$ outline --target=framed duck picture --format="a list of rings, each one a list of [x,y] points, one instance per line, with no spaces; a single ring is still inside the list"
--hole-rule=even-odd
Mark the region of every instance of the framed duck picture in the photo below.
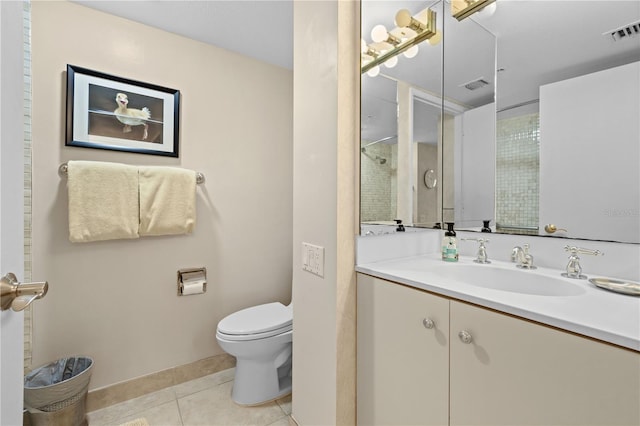
[[[113,150],[173,157],[179,157],[179,116],[180,92],[177,90],[115,76],[67,64],[66,125],[66,146],[72,146]]]

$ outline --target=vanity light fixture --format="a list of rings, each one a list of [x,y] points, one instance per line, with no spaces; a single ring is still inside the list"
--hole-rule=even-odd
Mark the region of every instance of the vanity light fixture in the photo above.
[[[361,46],[361,71],[373,77],[379,74],[379,66],[384,63],[386,67],[391,68],[397,64],[397,55],[404,53],[406,57],[411,58],[416,56],[418,52],[418,44],[433,37],[437,40],[433,44],[437,44],[441,38],[440,32],[436,28],[436,12],[428,8],[413,17],[407,9],[400,10],[396,15],[395,20],[397,27],[388,32],[383,25],[376,25],[371,32],[372,43],[367,45],[362,39]]]
[[[483,9],[496,1],[497,0],[451,0],[451,13],[453,17],[460,21],[477,12]]]

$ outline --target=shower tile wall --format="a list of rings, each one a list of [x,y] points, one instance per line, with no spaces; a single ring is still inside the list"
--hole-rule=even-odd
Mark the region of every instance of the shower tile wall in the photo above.
[[[396,173],[394,149],[395,145],[384,144],[380,143],[366,148],[366,152],[361,153],[361,222],[374,221],[390,221],[395,219],[397,202],[396,197]],[[383,165],[375,157],[380,157],[387,160]]]
[[[539,185],[539,113],[535,113],[497,120],[496,171],[496,224],[506,227],[522,228],[526,229],[538,227]],[[537,234],[533,229],[532,233]]]

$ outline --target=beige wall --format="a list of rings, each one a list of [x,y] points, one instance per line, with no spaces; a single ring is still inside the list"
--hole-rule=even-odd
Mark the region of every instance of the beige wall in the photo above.
[[[439,169],[438,165],[437,148],[437,144],[421,143],[413,143],[414,154],[417,165],[416,169],[417,173],[416,180],[416,201],[414,217],[418,223],[425,224],[430,224],[438,221],[437,200],[437,190],[434,188],[427,188],[424,181],[424,174],[430,169],[435,171]]]
[[[294,206],[293,263],[294,290],[293,383],[293,416],[300,425],[355,424],[355,237],[358,227],[357,206],[359,130],[359,73],[359,1],[294,1]],[[303,241],[325,247],[324,278],[316,276],[301,270],[301,245]]]
[[[222,317],[240,308],[270,301],[289,302],[291,289],[292,227],[292,72],[214,47],[65,2],[33,2],[33,279],[50,281],[49,294],[34,307],[34,367],[67,355],[85,354],[96,360],[90,388],[97,388],[222,353],[215,341],[215,326]],[[66,181],[56,174],[59,163],[77,159],[121,162],[129,164],[177,166],[202,171],[207,181],[197,189],[197,227],[192,235],[74,244],[68,241]],[[65,71],[67,63],[123,77],[181,90],[180,159],[64,146]],[[208,272],[208,290],[204,295],[176,297],[176,269],[204,265]]]

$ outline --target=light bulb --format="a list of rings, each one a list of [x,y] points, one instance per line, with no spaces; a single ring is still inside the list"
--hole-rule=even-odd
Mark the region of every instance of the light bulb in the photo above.
[[[436,30],[436,33],[428,39],[429,44],[432,45],[437,45],[442,39],[442,33],[440,30]]]
[[[483,17],[488,17],[492,16],[495,12],[497,8],[497,3],[494,2],[485,7],[481,10],[480,15]]]
[[[374,42],[382,42],[387,40],[388,36],[387,30],[386,29],[384,25],[380,24],[374,27],[371,32],[371,37]]]
[[[400,9],[396,14],[395,18],[395,22],[398,27],[406,27],[410,25],[412,16],[408,9]]]
[[[408,58],[412,58],[416,56],[418,54],[419,48],[418,50],[418,45],[415,45],[411,47],[404,52],[403,55]]]
[[[394,56],[386,61],[384,64],[387,68],[392,68],[396,66],[398,62],[398,60],[397,56]]]
[[[371,77],[375,77],[380,73],[380,69],[379,66],[376,65],[376,66],[367,71],[367,75]]]

